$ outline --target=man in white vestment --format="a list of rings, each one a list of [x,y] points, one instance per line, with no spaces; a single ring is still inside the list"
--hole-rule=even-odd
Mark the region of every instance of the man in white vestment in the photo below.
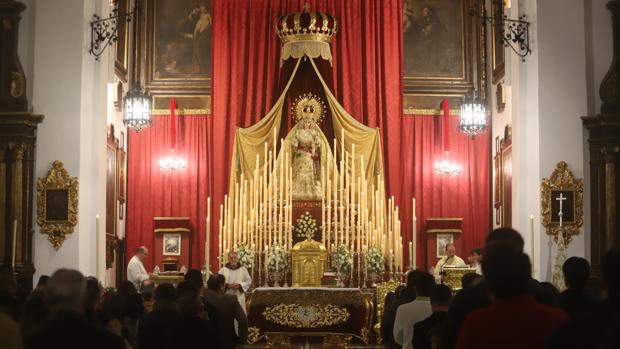
[[[441,283],[441,276],[443,275],[443,271],[445,267],[466,267],[466,265],[462,258],[456,256],[456,251],[455,247],[453,243],[450,243],[445,246],[446,255],[441,258],[437,263],[435,267],[433,272],[435,279],[437,283]]]
[[[128,281],[132,282],[138,291],[140,289],[141,283],[145,280],[149,279],[149,275],[144,266],[143,261],[148,254],[148,250],[145,246],[140,246],[136,251],[136,253],[130,260],[128,264],[127,271],[127,277]]]
[[[225,285],[226,293],[231,294],[236,296],[243,310],[247,313],[245,302],[245,292],[250,288],[252,281],[251,277],[247,269],[238,263],[238,254],[232,250],[228,255],[228,262],[218,273],[224,276],[226,284]]]

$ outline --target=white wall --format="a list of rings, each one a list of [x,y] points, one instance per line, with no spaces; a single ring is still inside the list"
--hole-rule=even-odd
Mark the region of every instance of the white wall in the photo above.
[[[32,75],[28,81],[33,87],[33,112],[45,115],[45,120],[39,127],[36,160],[36,177],[45,176],[53,160],[61,160],[72,176],[78,177],[80,184],[78,211],[78,224],[58,251],[54,250],[45,235],[39,233],[39,227],[35,225],[34,246],[35,282],[39,275],[50,274],[60,267],[77,268],[86,275],[96,275],[95,215],[101,215],[101,232],[104,232],[105,212],[105,172],[107,105],[107,84],[110,74],[110,50],[103,55],[99,63],[88,53],[90,38],[89,22],[93,13],[107,13],[108,1],[82,0],[31,1],[31,7],[26,11],[33,11],[34,24],[26,27],[34,30],[32,48],[20,47],[21,61],[33,61]],[[100,253],[100,274],[103,275],[104,254]],[[104,252],[103,237],[101,233],[100,252]],[[53,14],[62,13],[62,20]]]

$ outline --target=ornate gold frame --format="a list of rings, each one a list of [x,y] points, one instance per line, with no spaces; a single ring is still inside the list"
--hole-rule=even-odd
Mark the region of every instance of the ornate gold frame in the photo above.
[[[579,229],[583,224],[583,184],[582,179],[578,179],[574,177],[572,172],[569,170],[566,162],[560,160],[555,169],[551,174],[549,178],[543,178],[541,189],[541,210],[542,224],[546,230],[546,234],[554,236],[554,241],[557,241],[560,229],[558,223],[552,222],[551,212],[552,202],[552,191],[570,191],[574,192],[574,220],[563,225],[563,235],[566,246],[571,242],[573,236],[579,235]]]
[[[41,228],[41,233],[48,234],[48,239],[56,250],[61,247],[65,239],[66,235],[72,233],[78,221],[78,191],[79,183],[77,177],[71,177],[60,160],[53,161],[52,167],[45,177],[38,178],[37,183],[37,223]],[[46,195],[49,190],[68,190],[68,203],[67,207],[68,213],[66,220],[47,220],[49,208],[46,203]]]

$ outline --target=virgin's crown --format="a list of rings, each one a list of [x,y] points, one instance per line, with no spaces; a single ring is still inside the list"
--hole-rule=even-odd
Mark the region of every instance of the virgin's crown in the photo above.
[[[327,13],[315,12],[309,12],[309,4],[305,4],[303,12],[297,12],[281,16],[275,23],[275,29],[278,36],[284,44],[293,42],[304,41],[310,41],[330,43],[333,36],[338,32],[338,24],[334,17]]]

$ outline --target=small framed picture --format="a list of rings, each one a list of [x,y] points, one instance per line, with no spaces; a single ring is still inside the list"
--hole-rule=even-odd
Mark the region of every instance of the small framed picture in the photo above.
[[[181,256],[181,234],[165,234],[163,237],[163,255],[168,256]]]
[[[446,256],[446,246],[449,244],[453,243],[453,235],[451,234],[437,234],[437,247],[436,254],[438,258],[440,258]]]

